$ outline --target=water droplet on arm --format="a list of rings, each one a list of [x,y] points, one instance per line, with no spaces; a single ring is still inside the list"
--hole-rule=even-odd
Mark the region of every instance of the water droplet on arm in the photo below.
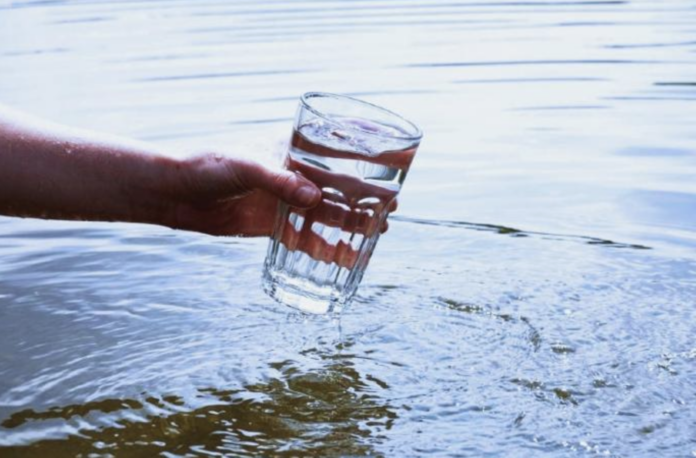
[[[340,139],[347,139],[350,137],[348,133],[344,131],[339,130],[335,130],[331,132],[331,135],[336,137]]]

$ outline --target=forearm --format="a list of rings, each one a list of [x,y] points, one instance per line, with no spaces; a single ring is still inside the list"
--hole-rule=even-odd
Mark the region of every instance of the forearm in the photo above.
[[[166,185],[176,171],[177,161],[163,156],[147,145],[80,132],[41,122],[9,111],[0,107],[0,214],[12,216],[109,221],[121,221],[164,224],[170,211]]]

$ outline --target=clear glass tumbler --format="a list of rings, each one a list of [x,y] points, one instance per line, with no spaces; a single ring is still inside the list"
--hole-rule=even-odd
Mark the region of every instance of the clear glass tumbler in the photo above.
[[[372,104],[345,96],[311,91],[301,97],[295,120],[291,143],[285,159],[285,167],[311,180],[322,190],[322,201],[317,207],[307,210],[280,203],[264,267],[264,290],[277,301],[305,312],[321,314],[338,311],[352,300],[362,278],[389,212],[404,181],[422,136],[420,129],[412,123],[392,112]]]

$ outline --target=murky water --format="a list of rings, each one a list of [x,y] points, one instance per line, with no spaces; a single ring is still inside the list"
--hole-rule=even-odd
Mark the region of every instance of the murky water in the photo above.
[[[696,9],[692,1],[302,1],[86,1],[6,1],[0,8],[0,101],[69,124],[128,135],[170,146],[174,155],[185,149],[225,148],[253,156],[255,139],[288,136],[298,96],[309,89],[346,93],[385,105],[420,124],[426,134],[387,234],[381,240],[355,303],[339,322],[299,315],[275,305],[261,291],[260,274],[267,240],[217,238],[147,226],[0,219],[0,456],[475,456],[689,456],[696,455],[696,38]]]

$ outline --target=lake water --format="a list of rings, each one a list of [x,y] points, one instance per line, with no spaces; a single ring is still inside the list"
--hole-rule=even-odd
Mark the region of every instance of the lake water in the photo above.
[[[0,102],[61,122],[156,142],[181,155],[186,149],[229,151],[269,160],[261,145],[288,138],[299,94],[313,90],[350,94],[390,108],[419,124],[426,133],[387,233],[381,239],[356,300],[339,321],[301,315],[275,304],[262,291],[260,278],[267,240],[212,237],[151,226],[0,219],[0,457],[149,456],[604,456],[617,457],[696,456],[696,24],[696,6],[689,0],[647,1],[300,1],[9,1],[0,2]]]

